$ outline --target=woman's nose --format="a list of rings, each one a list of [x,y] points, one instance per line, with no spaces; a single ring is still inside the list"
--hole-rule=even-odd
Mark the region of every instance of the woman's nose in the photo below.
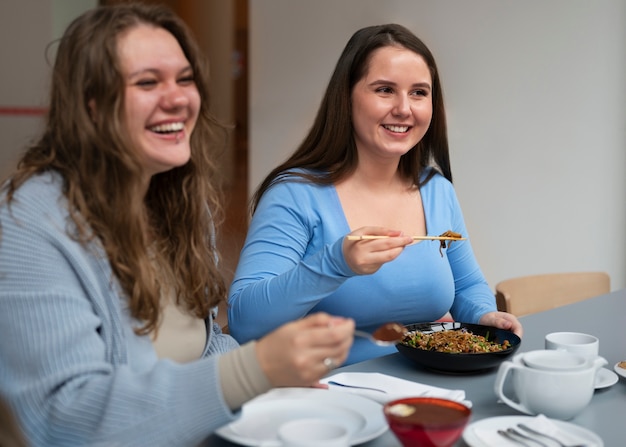
[[[399,116],[406,116],[410,114],[410,103],[409,99],[403,96],[398,96],[395,102],[393,111],[394,115]]]
[[[162,106],[166,109],[176,109],[187,106],[189,102],[189,98],[185,93],[184,89],[176,84],[175,85],[167,86],[163,93],[161,102]]]

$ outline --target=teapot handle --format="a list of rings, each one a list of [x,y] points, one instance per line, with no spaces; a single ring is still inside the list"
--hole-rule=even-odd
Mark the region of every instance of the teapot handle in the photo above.
[[[601,356],[597,356],[596,358],[592,360],[592,362],[597,371],[598,370],[608,364],[608,362],[605,358]]]
[[[494,389],[497,396],[507,405],[525,414],[533,415],[534,414],[522,404],[513,400],[505,395],[503,388],[508,374],[513,369],[523,369],[523,367],[512,362],[508,361],[503,361],[500,366],[495,380]]]

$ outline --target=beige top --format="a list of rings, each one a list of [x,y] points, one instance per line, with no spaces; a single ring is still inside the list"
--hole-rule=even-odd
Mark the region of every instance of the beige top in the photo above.
[[[205,320],[188,314],[183,311],[176,305],[173,293],[168,293],[164,297],[164,304],[163,313],[158,332],[156,337],[152,334],[153,345],[159,358],[168,358],[183,363],[199,359],[204,351],[207,339],[207,330]],[[271,389],[271,384],[260,366],[256,357],[255,343],[253,340],[240,348],[221,355],[218,361],[220,382],[224,399],[232,410],[238,409],[247,401]]]
[[[195,360],[201,357],[206,344],[207,329],[204,320],[188,314],[184,312],[175,304],[173,296],[169,296],[163,309],[162,319],[160,325],[156,338],[153,337],[153,344],[159,358],[168,358],[183,363]]]

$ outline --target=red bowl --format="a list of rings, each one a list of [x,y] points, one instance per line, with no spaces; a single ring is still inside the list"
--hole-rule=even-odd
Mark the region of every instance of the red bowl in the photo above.
[[[415,397],[395,400],[384,405],[383,411],[390,428],[404,447],[451,447],[460,437],[471,416],[471,409],[461,403],[446,399],[425,397]]]

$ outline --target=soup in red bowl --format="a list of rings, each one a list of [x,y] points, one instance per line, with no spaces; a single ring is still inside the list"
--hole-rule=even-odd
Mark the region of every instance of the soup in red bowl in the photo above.
[[[462,403],[446,399],[426,397],[414,397],[395,400],[386,404],[383,409],[385,417],[391,430],[404,447],[451,447],[460,437],[471,416],[471,409]]]

